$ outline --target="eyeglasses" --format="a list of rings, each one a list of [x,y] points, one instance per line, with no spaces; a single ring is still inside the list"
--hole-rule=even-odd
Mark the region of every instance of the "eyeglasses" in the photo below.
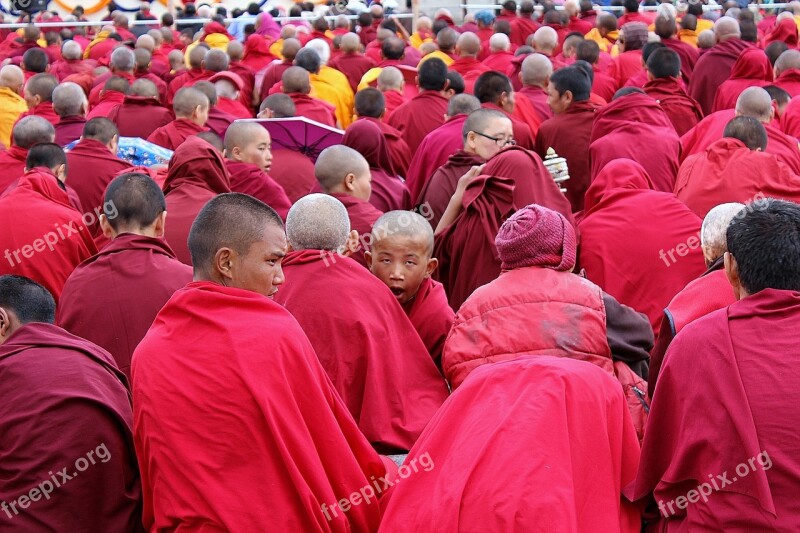
[[[507,139],[500,137],[493,137],[477,131],[474,131],[475,134],[483,137],[493,141],[501,147],[501,148],[507,146],[512,146],[516,145],[516,141],[512,138],[511,139]]]

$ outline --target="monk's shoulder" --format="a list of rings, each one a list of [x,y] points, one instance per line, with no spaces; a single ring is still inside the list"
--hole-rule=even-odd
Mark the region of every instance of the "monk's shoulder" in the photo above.
[[[670,345],[665,357],[664,368],[668,365],[674,369],[679,368],[697,372],[710,364],[713,366],[713,361],[728,355],[731,342],[728,326],[728,306],[712,312],[687,324],[676,336]]]

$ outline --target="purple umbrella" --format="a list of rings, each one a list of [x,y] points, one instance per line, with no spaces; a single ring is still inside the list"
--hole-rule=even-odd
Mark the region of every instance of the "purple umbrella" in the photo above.
[[[273,148],[294,150],[303,154],[315,161],[322,150],[333,145],[341,144],[343,137],[344,131],[331,127],[303,117],[292,117],[290,118],[262,119],[243,119],[238,121],[259,123],[270,133]]]

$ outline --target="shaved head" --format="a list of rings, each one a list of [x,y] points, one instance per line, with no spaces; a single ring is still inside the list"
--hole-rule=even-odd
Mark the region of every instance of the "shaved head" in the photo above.
[[[360,39],[358,35],[352,32],[346,34],[342,36],[340,43],[340,47],[343,52],[350,53],[357,52],[360,48]]]
[[[58,79],[52,75],[44,73],[40,74],[37,74],[30,78],[25,85],[25,92],[31,95],[40,97],[42,102],[48,102],[52,101],[53,92],[58,84]]]
[[[160,186],[146,174],[131,172],[119,176],[112,180],[106,189],[104,199],[104,205],[113,205],[116,212],[116,216],[109,216],[114,213],[106,213],[108,223],[117,233],[128,232],[136,233],[148,229],[166,209],[165,198]]]
[[[152,36],[145,34],[138,37],[136,41],[135,48],[138,49],[144,49],[152,53],[155,49],[156,43]]]
[[[16,317],[22,325],[35,322],[54,324],[56,305],[53,297],[47,289],[27,277],[12,275],[2,275],[0,279],[0,306]]]
[[[210,103],[208,97],[202,92],[192,87],[180,89],[175,95],[173,103],[173,109],[176,117],[183,118],[187,118],[191,116],[193,112],[197,107],[206,108],[210,107]]]
[[[72,40],[68,40],[63,43],[61,52],[62,54],[62,58],[66,60],[77,60],[81,59],[82,55],[82,51],[80,45],[76,42]]]
[[[71,82],[63,82],[57,86],[53,92],[53,106],[54,110],[60,117],[83,116],[88,106],[87,98],[81,87],[75,83]]]
[[[521,80],[523,85],[544,87],[548,81],[553,72],[552,64],[549,58],[542,54],[534,53],[524,59],[521,66]]]
[[[134,52],[126,47],[122,46],[118,46],[111,54],[109,65],[112,71],[131,72],[133,71],[135,62]]]
[[[791,49],[780,54],[780,55],[776,61],[774,67],[775,77],[779,76],[783,72],[790,69],[800,69],[800,51]]]
[[[326,194],[313,193],[301,198],[292,206],[287,215],[286,226],[287,239],[293,250],[320,250],[343,253],[350,231],[350,222],[348,213],[344,205],[337,199]]]
[[[222,140],[219,135],[211,131],[203,131],[195,135],[208,143],[213,146],[221,155],[224,149],[224,145]]]
[[[112,76],[112,77],[108,79],[104,85],[103,90],[104,92],[111,91],[115,91],[120,92],[127,95],[130,89],[130,84],[128,80],[124,78],[116,76]]]
[[[491,36],[489,41],[490,49],[493,51],[508,51],[510,48],[510,42],[509,38],[506,34],[500,33],[496,33]]]
[[[751,87],[746,89],[742,92],[737,100],[735,109],[737,116],[752,117],[764,123],[768,123],[771,121],[773,112],[772,105],[772,100],[768,92],[759,87]]]
[[[477,35],[471,32],[465,32],[458,37],[456,48],[458,49],[460,56],[473,57],[477,57],[477,56],[481,49],[481,42]]]
[[[141,72],[147,70],[150,64],[152,56],[151,52],[145,49],[141,48],[137,48],[134,52],[136,69]]]
[[[410,211],[395,210],[387,212],[378,219],[373,226],[371,233],[373,245],[378,244],[383,240],[393,237],[403,237],[412,239],[422,244],[428,257],[432,256],[434,243],[434,233],[430,223],[423,217],[417,213]]]
[[[438,45],[440,50],[445,51],[449,51],[453,50],[456,45],[458,37],[458,33],[453,29],[449,27],[446,27],[440,30],[436,36],[436,42]]]
[[[273,118],[288,118],[296,116],[296,107],[293,100],[287,94],[281,93],[275,93],[265,98],[260,107],[260,111],[268,109],[272,112]]]
[[[723,41],[732,38],[739,38],[741,35],[739,24],[735,18],[727,16],[722,16],[714,24],[714,31],[717,41]]]
[[[201,92],[207,97],[210,105],[212,107],[216,105],[218,101],[215,85],[211,83],[206,80],[202,80],[194,84],[191,88]]]
[[[285,38],[281,50],[281,55],[287,60],[294,60],[294,59],[302,46],[299,40],[293,38]]]
[[[190,51],[188,61],[191,68],[195,69],[199,69],[201,68],[206,55],[209,50],[204,47],[200,46],[196,46]]]
[[[325,40],[321,39],[313,39],[306,44],[306,48],[316,51],[319,56],[321,65],[327,65],[330,58],[330,52],[331,54],[330,46]]]
[[[223,50],[213,49],[208,51],[203,60],[203,68],[208,71],[215,72],[221,72],[228,69],[229,61],[228,56]]]
[[[334,145],[322,151],[315,164],[315,175],[323,190],[327,192],[332,190],[343,183],[348,174],[360,175],[364,173],[369,173],[369,165],[365,158],[357,151],[349,147],[342,145]]]
[[[131,85],[130,94],[134,96],[152,98],[159,98],[159,93],[157,87],[151,80],[142,78],[137,80]]]
[[[256,122],[249,122],[235,121],[230,125],[226,131],[224,141],[224,149],[229,154],[237,147],[241,148],[247,146],[256,139],[257,135],[262,134],[265,130],[263,126]]]
[[[753,117],[737,116],[728,123],[724,130],[723,136],[727,138],[734,138],[740,140],[749,149],[755,151],[759,150],[763,151],[767,148],[768,139],[766,131],[764,127],[760,121]]]
[[[539,52],[545,52],[550,53],[554,50],[558,43],[558,39],[557,32],[552,28],[548,26],[542,26],[534,32],[532,42],[535,50]]]
[[[394,67],[386,67],[381,70],[377,80],[377,88],[383,92],[387,90],[396,90],[400,91],[403,90],[404,84],[404,79],[400,70]]]
[[[281,80],[284,93],[295,93],[308,94],[311,88],[310,83],[310,76],[308,71],[300,67],[290,67],[283,72]]]
[[[37,47],[38,48],[32,48],[26,51],[23,55],[21,63],[22,66],[26,71],[36,73],[43,73],[46,71],[49,64],[49,60],[47,55],[42,49]]]
[[[701,228],[701,245],[707,267],[721,257],[728,251],[726,233],[729,226],[734,217],[746,206],[740,203],[725,203],[715,207],[708,212],[703,221]]]
[[[502,112],[497,110],[480,108],[470,113],[464,123],[462,130],[462,140],[466,141],[469,132],[483,132],[489,129],[490,123],[499,120],[509,121],[508,117]]]
[[[450,118],[460,114],[469,114],[481,108],[481,103],[474,95],[468,94],[459,94],[454,96],[449,100],[447,114]]]
[[[304,47],[299,51],[295,57],[294,62],[296,66],[301,67],[310,73],[315,74],[319,73],[322,64],[320,56],[315,49]]]
[[[6,87],[17,93],[20,91],[24,83],[24,72],[18,66],[12,65],[7,65],[0,69],[0,87]]]
[[[12,144],[24,149],[28,149],[37,144],[54,142],[55,136],[55,131],[53,126],[50,122],[43,118],[35,115],[30,115],[21,119],[13,126],[12,133]]]
[[[238,41],[232,39],[227,46],[227,53],[229,57],[230,61],[239,61],[243,58],[244,50],[242,44]]]
[[[372,87],[368,87],[357,92],[355,96],[355,108],[356,114],[360,117],[380,118],[385,113],[385,99],[381,91]]]
[[[96,140],[104,144],[109,144],[114,137],[119,135],[118,129],[115,123],[104,117],[95,117],[85,123],[83,131],[82,137]]]

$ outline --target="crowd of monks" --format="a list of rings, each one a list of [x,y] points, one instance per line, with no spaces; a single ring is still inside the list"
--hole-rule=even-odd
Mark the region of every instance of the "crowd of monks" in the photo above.
[[[459,27],[446,9],[418,19],[411,31],[376,2],[356,17],[317,17],[281,24],[255,4],[232,23],[206,5],[185,12],[209,17],[205,24],[176,23],[170,15],[135,28],[117,11],[95,29],[25,27],[0,37],[0,531],[196,531],[543,531],[608,532],[669,531],[796,531],[800,522],[800,411],[797,322],[800,318],[800,2],[779,13],[746,9],[729,0],[720,12],[704,11],[702,2],[644,10],[633,0],[615,15],[585,0],[543,5],[508,0],[496,11],[469,13]],[[302,116],[311,128],[342,130],[339,142],[320,150],[273,140],[265,123]],[[172,151],[168,165],[134,166],[119,150],[125,136]]]

